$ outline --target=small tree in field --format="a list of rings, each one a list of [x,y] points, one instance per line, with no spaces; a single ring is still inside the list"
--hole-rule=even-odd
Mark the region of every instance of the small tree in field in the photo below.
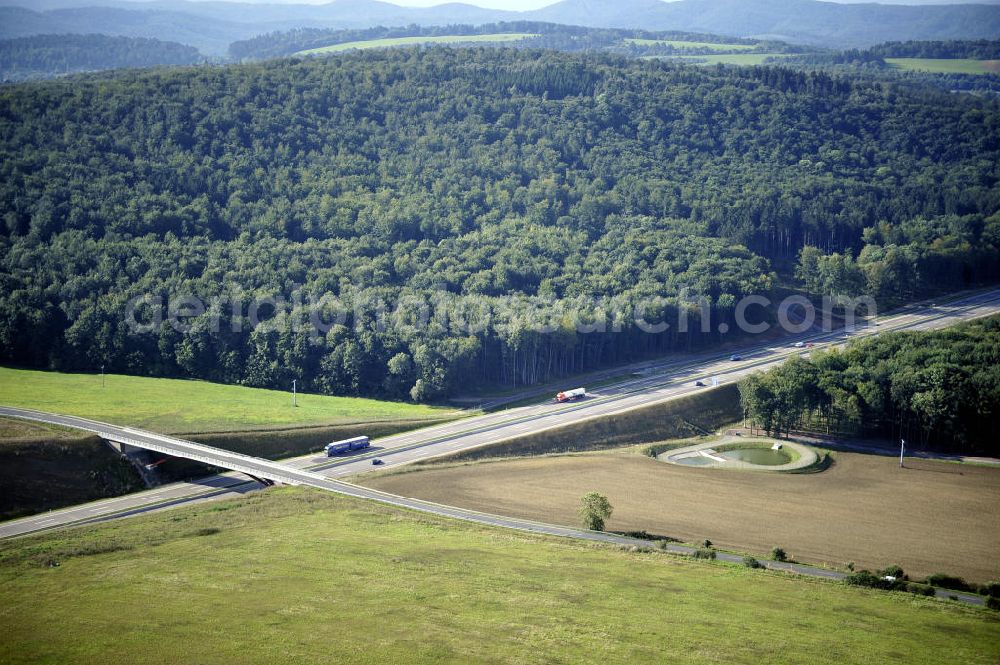
[[[600,531],[604,530],[605,521],[611,516],[613,509],[608,499],[604,496],[596,492],[590,492],[582,497],[582,505],[580,509],[580,515],[585,528],[592,530]]]

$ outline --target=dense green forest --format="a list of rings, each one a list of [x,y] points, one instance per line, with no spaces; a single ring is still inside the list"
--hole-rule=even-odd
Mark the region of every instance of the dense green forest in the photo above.
[[[794,359],[768,372],[747,377],[739,385],[746,412],[757,425],[773,433],[798,428],[815,431],[904,438],[912,445],[996,455],[1000,450],[995,433],[996,419],[1000,414],[1000,317],[993,317],[937,332],[909,332],[889,333],[849,345],[846,350],[813,353],[809,359]]]
[[[883,57],[897,58],[901,57],[942,59],[967,58],[986,60],[1000,59],[1000,40],[952,40],[950,41],[922,41],[888,42],[869,48],[867,52]]]
[[[0,88],[0,347],[3,361],[34,366],[191,376],[258,386],[285,386],[297,377],[303,389],[342,394],[379,394],[431,400],[482,383],[522,385],[613,362],[718,343],[714,323],[732,321],[734,303],[746,294],[769,294],[801,261],[854,262],[870,282],[844,281],[849,290],[900,298],[997,278],[1000,237],[1000,111],[991,101],[775,68],[704,68],[599,55],[511,50],[434,48],[366,52],[322,59],[115,73]],[[165,322],[151,334],[129,334],[126,303],[142,295],[287,299],[266,308],[269,325],[250,330],[245,307],[217,301],[182,333]],[[661,296],[670,321],[698,295],[711,302],[713,330],[642,332],[631,322],[631,301]],[[539,305],[552,297],[589,312],[595,297],[618,297],[622,310],[604,331],[580,332],[561,317],[550,334],[534,331]],[[438,318],[416,327],[400,301],[462,295],[492,315],[481,327],[463,327]],[[333,294],[352,315],[317,338],[297,324],[305,312],[296,299]],[[907,279],[905,293],[884,286],[897,273]]]
[[[187,65],[201,62],[203,58],[196,48],[177,43],[145,38],[117,37],[97,34],[82,35],[62,34],[58,35],[41,35],[0,41],[0,81],[15,81],[51,77],[74,73],[120,68],[147,67],[163,65]]]
[[[1000,279],[998,252],[1000,248],[1000,215],[995,214],[986,220],[977,215],[943,215],[930,219],[918,218],[895,225],[883,222],[862,231],[863,247],[856,257],[850,251],[825,253],[815,246],[805,246],[800,253],[796,274],[801,284],[811,293],[835,293],[853,296],[870,295],[883,307],[897,305],[933,291],[929,286],[933,286],[938,290],[959,290],[969,285],[974,278],[992,280]]]
[[[1000,59],[1000,40],[954,40],[952,41],[922,41],[888,42],[865,49],[848,49],[836,51],[817,51],[797,57],[804,62],[840,64],[861,63],[875,63],[886,67],[885,58],[977,59],[982,60]]]
[[[832,75],[860,75],[875,81],[923,87],[932,86],[942,90],[972,92],[977,94],[1000,95],[1000,74],[935,73],[901,70],[889,64],[885,58],[971,59],[986,60],[1000,59],[1000,40],[957,40],[953,41],[923,41],[889,42],[864,49],[853,49],[805,52],[782,58],[780,65],[812,71],[823,71]]]
[[[933,73],[901,70],[887,63],[885,57],[992,59],[1000,55],[1000,40],[917,41],[889,42],[863,49],[821,49],[771,40],[759,40],[701,33],[573,26],[533,21],[515,21],[473,25],[379,27],[342,30],[310,28],[268,33],[230,44],[229,58],[239,61],[260,60],[294,55],[310,49],[351,42],[421,36],[426,37],[507,33],[527,34],[536,36],[506,43],[505,48],[528,49],[542,48],[567,52],[597,52],[640,58],[671,58],[700,55],[712,56],[725,53],[763,54],[768,65],[814,72],[819,71],[835,76],[863,76],[880,83],[901,84],[1000,96],[1000,74]]]

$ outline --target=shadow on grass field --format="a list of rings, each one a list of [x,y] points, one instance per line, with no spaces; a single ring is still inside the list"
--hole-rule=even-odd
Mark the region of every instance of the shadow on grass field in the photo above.
[[[103,498],[117,496],[145,488],[144,484],[135,468],[96,436],[81,436],[77,433],[76,437],[55,435],[47,439],[9,439],[0,443],[0,521]]]
[[[995,663],[1000,656],[1000,624],[991,612],[903,594],[894,594],[657,553],[639,553],[446,520],[305,489],[284,488],[215,504],[205,504],[113,523],[0,543],[0,631],[0,661],[7,663],[70,662],[77,664],[190,662],[207,663],[639,663],[908,663]]]

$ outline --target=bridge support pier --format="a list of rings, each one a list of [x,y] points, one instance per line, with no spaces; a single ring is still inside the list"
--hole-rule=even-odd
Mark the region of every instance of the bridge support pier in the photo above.
[[[145,449],[107,439],[101,439],[108,445],[133,466],[143,481],[147,488],[152,488],[162,484],[155,470],[147,468],[149,451]]]

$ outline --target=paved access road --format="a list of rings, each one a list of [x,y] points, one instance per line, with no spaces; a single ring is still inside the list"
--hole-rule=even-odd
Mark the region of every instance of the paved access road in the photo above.
[[[543,534],[624,545],[645,546],[647,542],[611,534],[582,530],[493,515],[391,495],[334,479],[372,468],[370,460],[378,455],[387,467],[500,441],[523,434],[673,399],[703,389],[694,385],[694,380],[714,378],[721,385],[775,365],[804,350],[793,346],[795,341],[811,342],[817,348],[840,345],[851,339],[893,330],[937,328],[1000,312],[1000,289],[957,298],[945,303],[911,307],[881,321],[880,325],[852,331],[807,335],[748,348],[740,352],[743,359],[736,362],[705,357],[651,365],[647,376],[600,389],[585,401],[570,405],[543,404],[487,415],[376,440],[377,451],[340,461],[309,455],[278,463],[210,448],[178,438],[84,419],[19,409],[0,408],[0,415],[28,418],[91,431],[107,437],[194,457],[199,454],[224,455],[232,466],[267,477],[462,520]],[[257,484],[233,473],[214,476],[192,483],[179,483],[126,496],[94,502],[0,524],[0,537],[9,537],[67,526],[117,518],[195,501],[241,493],[256,488]],[[768,562],[767,567],[831,579],[843,578],[843,573],[810,566]],[[955,596],[967,602],[982,603],[977,596],[939,591],[940,596]],[[670,544],[668,550],[688,554],[692,549]],[[719,552],[721,560],[739,561],[737,556]]]
[[[313,454],[281,461],[281,467],[298,469],[336,479],[373,469],[372,458],[380,458],[386,468],[488,444],[590,418],[600,417],[676,398],[706,389],[693,384],[699,379],[709,384],[714,377],[720,385],[731,383],[752,372],[763,370],[808,350],[794,347],[796,341],[814,344],[814,349],[841,345],[847,341],[891,330],[932,329],[1000,312],[1000,288],[965,295],[937,303],[912,306],[879,320],[879,324],[851,331],[811,334],[750,346],[739,351],[742,361],[734,362],[718,353],[696,355],[679,360],[646,364],[641,378],[627,380],[593,391],[588,399],[568,405],[549,402],[478,416],[375,440],[372,450],[350,457],[328,458]],[[240,494],[261,487],[240,473],[225,473],[190,482],[176,483],[120,497],[107,499],[0,523],[0,537],[9,537],[68,525],[117,518],[190,502]],[[134,436],[136,431],[118,427],[121,436]],[[164,436],[142,433],[162,440]]]
[[[710,385],[714,379],[720,385],[736,382],[748,374],[768,369],[793,356],[806,354],[811,350],[843,345],[847,340],[860,338],[892,330],[921,330],[945,327],[964,320],[1000,313],[1000,289],[959,298],[949,303],[908,308],[871,326],[851,332],[841,331],[793,337],[740,350],[741,361],[732,361],[718,353],[648,366],[642,378],[628,380],[592,391],[587,399],[570,405],[558,405],[551,402],[468,419],[377,441],[378,450],[351,458],[341,459],[307,456],[293,461],[335,478],[371,470],[371,458],[378,457],[389,467],[498,442],[526,434],[559,427],[584,419],[606,416],[688,395],[708,388],[695,385],[696,380]],[[796,341],[815,345],[811,349],[794,347]]]
[[[26,418],[89,431],[120,441],[127,441],[134,445],[148,445],[186,453],[202,454],[215,459],[222,457],[231,458],[231,463],[263,476],[282,478],[285,482],[300,484],[357,498],[376,501],[398,507],[489,526],[507,528],[550,536],[563,537],[623,546],[650,547],[651,542],[605,532],[591,531],[484,513],[395,495],[333,479],[318,473],[292,468],[282,464],[218,450],[185,440],[131,428],[124,428],[80,418],[0,406],[0,415]],[[762,562],[767,568],[820,578],[837,580],[845,578],[844,573],[813,566],[783,562]],[[972,604],[982,604],[982,599],[977,596],[938,590],[938,595],[944,597],[952,596]],[[695,548],[665,542],[665,550],[677,554],[691,554]],[[720,560],[736,563],[743,561],[741,556],[719,551],[716,556]],[[106,513],[95,518],[84,516],[83,523],[112,518]],[[98,502],[100,511],[121,500],[115,499],[106,502]],[[85,510],[92,504],[60,512],[70,516],[73,510]],[[131,514],[142,512],[141,508],[124,511]]]

